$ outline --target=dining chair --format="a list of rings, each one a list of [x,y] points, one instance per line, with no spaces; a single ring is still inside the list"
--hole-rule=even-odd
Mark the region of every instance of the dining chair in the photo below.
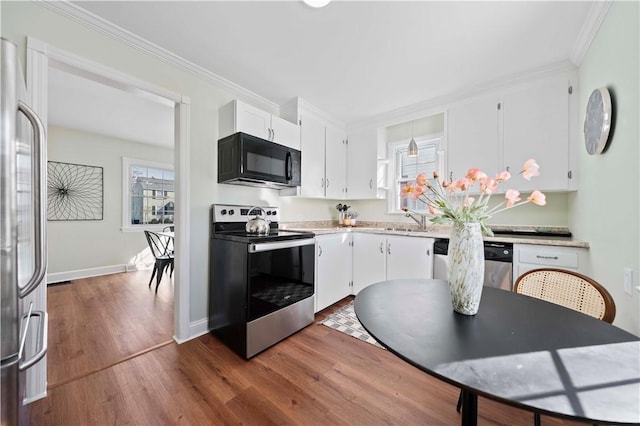
[[[173,254],[175,253],[174,244],[173,238],[169,238],[166,242],[167,243],[166,245],[170,253]],[[175,232],[175,228],[174,224],[169,226],[165,226],[162,230],[162,232],[169,232],[173,233]]]
[[[543,300],[572,309],[610,323],[614,320],[616,313],[615,303],[609,292],[600,284],[591,278],[576,272],[552,268],[539,268],[524,273],[517,279],[514,285],[514,292]],[[534,426],[540,426],[540,413],[534,413]],[[462,404],[461,393],[457,406],[457,411],[460,412]]]
[[[165,269],[170,268],[170,277],[172,276],[174,265],[174,257],[172,253],[167,250],[167,243],[162,236],[155,232],[145,230],[145,235],[151,252],[155,259],[154,269],[149,282],[149,288],[155,276],[156,278],[156,287],[155,292],[157,293],[160,282]]]
[[[552,268],[533,269],[520,276],[514,284],[514,292],[537,298],[575,310],[612,324],[616,314],[615,302],[609,292],[600,284],[591,278],[576,272]]]

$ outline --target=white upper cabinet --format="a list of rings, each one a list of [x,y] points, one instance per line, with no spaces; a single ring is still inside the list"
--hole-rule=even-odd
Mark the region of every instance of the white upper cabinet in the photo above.
[[[302,153],[301,170],[301,185],[299,189],[299,195],[304,197],[319,198],[323,198],[325,194],[325,123],[311,115],[306,116],[301,117],[301,149]]]
[[[448,110],[447,121],[447,180],[463,178],[469,168],[476,167],[482,170],[491,176],[499,171],[498,145],[499,137],[498,108],[498,99],[494,96],[489,96],[454,105]]]
[[[300,134],[299,127],[295,124],[253,106],[245,103],[238,100],[234,100],[220,108],[219,115],[219,139],[238,132],[242,132],[296,149],[300,149]]]
[[[540,175],[528,181],[518,178],[517,188],[521,191],[530,191],[535,189],[552,190],[565,190],[569,188],[569,116],[569,81],[565,76],[559,77],[541,82],[523,90],[505,94],[503,98],[503,109],[504,167],[510,171],[514,177],[527,159],[534,158],[540,166]]]
[[[300,129],[297,125],[272,114],[271,120],[272,141],[288,147],[300,150]]]
[[[346,134],[341,130],[331,126],[327,126],[325,140],[325,194],[326,198],[335,199],[343,199],[346,197],[347,151]]]
[[[300,149],[302,153],[301,176],[301,186],[294,190],[287,189],[279,191],[281,195],[294,195],[312,198],[346,199],[346,181],[347,145],[346,134],[342,128],[336,124],[337,122],[321,111],[298,98],[293,101],[284,105],[281,109],[289,119],[295,119],[299,122],[300,134]]]
[[[377,140],[378,136],[377,129],[368,129],[350,134],[348,138],[347,151],[347,199],[372,199],[377,198],[378,190],[378,175]]]
[[[448,173],[452,172],[454,178],[463,177],[469,167],[478,167],[489,175],[507,169],[517,181],[514,186],[522,192],[535,190],[558,191],[575,189],[575,182],[571,180],[573,164],[571,146],[575,141],[575,102],[570,97],[571,73],[564,72],[542,79],[532,80],[518,86],[494,90],[491,94],[465,102],[454,104],[448,109],[447,122],[447,159]],[[534,158],[540,166],[540,176],[527,181],[517,177],[522,165],[530,158]],[[503,190],[511,186],[507,184]]]
[[[260,109],[236,100],[231,104],[235,104],[234,116],[235,120],[235,127],[230,134],[237,132],[241,132],[265,139],[270,140],[270,136],[271,114]]]

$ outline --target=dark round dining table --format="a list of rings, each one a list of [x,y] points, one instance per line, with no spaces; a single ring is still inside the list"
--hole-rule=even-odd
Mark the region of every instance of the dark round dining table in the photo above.
[[[463,396],[462,425],[475,425],[477,420],[477,396],[481,396],[538,413],[601,424],[640,424],[640,338],[608,323],[564,307],[508,291],[484,286],[478,314],[471,317],[453,312],[447,281],[432,279],[404,279],[379,282],[364,289],[356,295],[354,306],[357,317],[367,331],[392,353],[430,375],[461,388]]]

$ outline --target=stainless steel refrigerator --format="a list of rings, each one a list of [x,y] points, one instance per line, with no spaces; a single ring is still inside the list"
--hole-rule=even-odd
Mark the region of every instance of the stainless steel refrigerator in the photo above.
[[[27,103],[27,92],[16,46],[3,38],[1,42],[0,75],[1,120],[0,127],[1,136],[0,169],[1,189],[0,196],[1,256],[0,260],[1,298],[1,366],[0,412],[2,426],[16,425],[20,423],[19,415],[24,393],[24,373],[44,357],[47,349],[47,315],[45,311],[34,311],[32,303],[26,303],[25,297],[45,282],[46,268],[46,217],[45,213],[46,145],[46,133],[41,121]]]

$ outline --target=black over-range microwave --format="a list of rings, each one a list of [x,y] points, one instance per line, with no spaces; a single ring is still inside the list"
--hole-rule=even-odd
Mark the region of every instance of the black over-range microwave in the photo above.
[[[301,182],[301,152],[297,150],[244,133],[240,132],[218,140],[218,182],[222,183],[273,188],[282,188],[299,186]]]

